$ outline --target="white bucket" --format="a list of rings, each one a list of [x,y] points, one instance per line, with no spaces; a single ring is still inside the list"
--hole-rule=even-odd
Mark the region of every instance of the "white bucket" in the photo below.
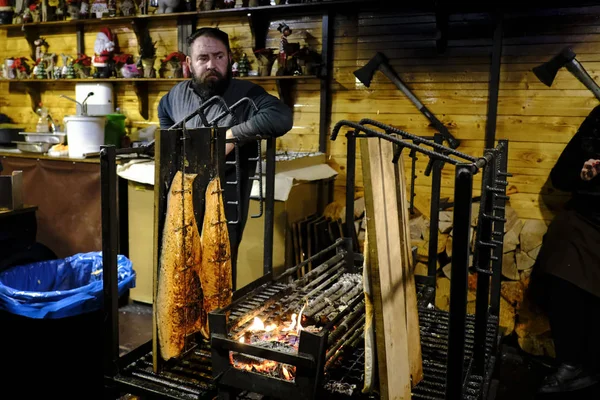
[[[65,116],[63,120],[67,136],[69,158],[83,158],[85,153],[100,152],[100,146],[104,145],[105,141],[105,130],[106,118],[102,116]]]

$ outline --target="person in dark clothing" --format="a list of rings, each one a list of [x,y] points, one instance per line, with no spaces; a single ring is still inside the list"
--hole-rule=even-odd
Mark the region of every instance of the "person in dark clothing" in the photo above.
[[[547,315],[553,337],[558,365],[557,370],[546,378],[539,389],[539,394],[565,392],[586,388],[599,382],[600,362],[600,244],[600,138],[600,106],[597,106],[586,118],[561,154],[550,174],[551,181],[554,187],[572,194],[563,211],[555,217],[549,226],[531,276],[530,291],[532,299]]]
[[[246,80],[232,79],[232,56],[228,35],[217,28],[201,28],[188,37],[188,55],[186,61],[192,73],[192,78],[176,85],[159,101],[158,114],[161,129],[168,129],[194,112],[206,101],[214,96],[221,96],[229,107],[246,96],[252,99],[258,110],[248,103],[235,109],[235,115],[228,115],[217,123],[219,127],[228,127],[226,134],[227,139],[235,138],[240,144],[241,181],[241,199],[239,199],[234,185],[224,185],[225,214],[228,221],[240,220],[238,224],[228,224],[234,277],[238,250],[247,218],[252,184],[249,178],[255,175],[256,167],[257,148],[256,141],[248,139],[257,135],[275,137],[282,136],[292,128],[293,119],[291,109],[277,98],[269,94],[260,86]],[[207,120],[211,121],[225,110],[224,106],[217,102],[203,110]],[[187,128],[200,128],[204,126],[200,116],[196,116],[185,123]],[[236,181],[235,165],[227,165],[224,178],[231,182]],[[226,147],[227,161],[234,161],[234,143],[227,143]],[[235,201],[241,201],[241,216],[238,213]]]

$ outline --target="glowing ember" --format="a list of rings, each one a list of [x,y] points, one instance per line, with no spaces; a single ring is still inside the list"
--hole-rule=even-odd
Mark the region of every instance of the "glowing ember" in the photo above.
[[[294,313],[290,316],[290,320],[282,323],[278,325],[274,323],[265,326],[265,322],[258,317],[254,318],[250,326],[239,334],[238,342],[251,344],[256,346],[265,347],[287,352],[297,352],[300,333],[303,329],[313,332],[318,332],[320,329],[314,326],[303,327],[301,323],[303,313],[308,304],[307,301],[298,314]],[[230,352],[230,360],[232,365],[236,368],[243,370],[267,374],[282,379],[293,381],[295,377],[296,370],[295,366],[280,363],[266,359],[247,355],[239,352]]]

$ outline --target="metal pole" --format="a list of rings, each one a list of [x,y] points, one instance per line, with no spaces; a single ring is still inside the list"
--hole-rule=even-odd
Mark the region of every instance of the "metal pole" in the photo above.
[[[453,216],[454,224],[454,230],[452,250],[451,282],[450,295],[449,326],[448,353],[446,376],[446,399],[451,400],[462,399],[464,374],[464,362],[466,313],[468,278],[468,263],[470,251],[470,229],[473,180],[473,164],[458,164],[455,173],[455,186],[454,195],[455,203]]]
[[[504,187],[503,193],[494,193],[494,196],[497,201],[495,208],[495,215],[501,219],[505,219],[505,205],[508,198],[506,195],[507,177],[511,176],[507,171],[508,149],[508,140],[499,140],[500,151],[496,165],[498,166],[496,183],[497,187]],[[494,258],[492,264],[492,280],[490,302],[490,315],[499,316],[500,300],[501,280],[503,249],[503,245],[498,245],[494,250]],[[504,231],[505,222],[500,220],[495,222],[493,235],[494,239],[503,243]]]
[[[428,271],[429,285],[434,289],[433,296],[435,296],[436,283],[435,278],[437,274],[437,264],[438,256],[437,252],[438,244],[439,222],[440,195],[441,193],[441,175],[443,166],[443,162],[439,160],[432,160],[433,164],[432,171],[432,187],[430,213],[430,238],[428,252]],[[443,136],[440,134],[434,134],[434,143],[443,144]]]
[[[496,244],[491,242],[492,236],[492,223],[494,208],[494,193],[493,193],[495,178],[495,150],[486,150],[486,153],[491,154],[491,161],[484,167],[482,180],[481,199],[476,245],[477,249],[476,265],[477,279],[475,322],[474,370],[477,375],[483,375],[486,357],[485,350],[485,346],[487,333],[490,280],[491,275],[490,264],[492,248],[496,248]]]
[[[263,276],[273,271],[273,243],[274,221],[274,197],[275,175],[275,138],[267,138],[266,163],[266,174],[265,197],[265,219],[264,242],[265,247],[264,252],[264,259]]]
[[[353,247],[355,247],[357,243],[357,236],[355,231],[354,218],[354,206],[355,184],[356,158],[356,141],[355,132],[353,131],[346,134],[347,144],[347,157],[346,180],[346,214],[345,218],[346,232],[347,237],[352,239]]]
[[[104,321],[104,377],[114,377],[118,371],[117,363],[119,356],[118,311],[118,273],[117,269],[118,237],[119,226],[117,215],[117,196],[116,151],[114,146],[103,146],[100,153],[101,181],[101,207],[102,229],[102,242]]]

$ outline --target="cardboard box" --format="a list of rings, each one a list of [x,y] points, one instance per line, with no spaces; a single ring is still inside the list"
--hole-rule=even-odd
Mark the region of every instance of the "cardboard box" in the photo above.
[[[0,176],[0,209],[15,210],[23,208],[23,186],[22,182],[23,180],[22,171],[13,171],[11,175],[6,175]]]
[[[302,182],[292,187],[287,201],[275,201],[273,240],[273,272],[275,277],[290,267],[294,266],[292,233],[291,232],[292,223],[297,221],[317,212],[319,193],[319,182]],[[253,218],[249,216],[259,214],[259,200],[250,199],[249,214],[238,253],[237,272],[237,280],[236,285],[238,289],[248,284],[264,275],[263,266],[264,242],[264,215],[260,218]]]
[[[153,300],[153,278],[154,204],[154,186],[128,181],[128,212],[129,234],[129,256],[136,274],[136,287],[130,290],[130,298],[135,301],[151,304]]]

